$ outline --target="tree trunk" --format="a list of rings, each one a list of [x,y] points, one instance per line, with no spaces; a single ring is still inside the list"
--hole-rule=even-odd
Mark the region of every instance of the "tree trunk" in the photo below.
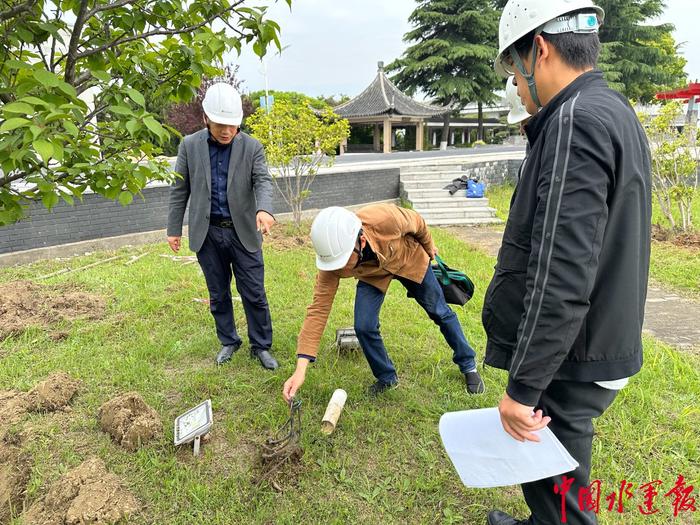
[[[447,148],[449,138],[450,118],[449,112],[448,114],[444,115],[443,120],[443,126],[441,139],[440,146],[440,150],[445,151]]]
[[[482,102],[478,102],[478,121],[477,136],[477,140],[484,141],[484,136],[483,107]]]

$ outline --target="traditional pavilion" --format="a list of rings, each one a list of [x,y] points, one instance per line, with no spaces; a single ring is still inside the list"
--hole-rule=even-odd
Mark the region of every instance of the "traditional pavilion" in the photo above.
[[[348,120],[351,125],[373,125],[373,150],[379,153],[381,140],[380,125],[383,129],[383,153],[392,153],[392,126],[398,127],[415,126],[416,150],[420,152],[423,148],[424,134],[424,125],[427,119],[444,115],[452,111],[449,107],[436,106],[417,102],[397,88],[386,76],[383,62],[379,62],[377,75],[371,84],[361,93],[356,97],[332,109],[336,114]]]

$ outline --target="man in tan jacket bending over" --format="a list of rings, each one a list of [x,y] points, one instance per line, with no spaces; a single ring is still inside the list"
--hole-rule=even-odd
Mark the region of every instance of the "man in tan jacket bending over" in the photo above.
[[[354,308],[354,326],[357,337],[376,380],[369,390],[370,395],[376,395],[397,385],[398,379],[394,365],[388,355],[379,330],[379,313],[391,280],[397,279],[424,309],[428,315],[439,327],[446,341],[453,350],[453,359],[465,377],[467,391],[471,394],[483,393],[484,385],[476,369],[475,354],[465,337],[457,317],[447,304],[440,286],[430,267],[430,260],[438,253],[423,217],[414,211],[387,204],[368,205],[355,213],[339,207],[330,207],[321,211],[312,224],[311,239],[317,255],[316,264],[319,270],[315,284],[314,295],[298,338],[296,372],[284,383],[283,396],[288,401],[294,396],[305,380],[306,368],[316,358],[321,337],[330,313],[340,278],[354,277],[358,280]]]

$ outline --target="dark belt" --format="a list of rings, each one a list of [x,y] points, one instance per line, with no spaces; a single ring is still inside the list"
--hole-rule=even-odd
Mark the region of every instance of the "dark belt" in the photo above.
[[[215,217],[212,216],[210,219],[210,224],[218,227],[225,228],[234,228],[234,225],[232,220],[230,219]]]

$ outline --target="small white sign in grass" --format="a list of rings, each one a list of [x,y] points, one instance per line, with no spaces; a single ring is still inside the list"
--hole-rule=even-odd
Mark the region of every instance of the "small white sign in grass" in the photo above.
[[[189,443],[194,441],[194,455],[199,456],[200,441],[202,436],[208,433],[213,424],[213,416],[211,400],[207,400],[189,410],[175,419],[174,424],[174,442],[175,446]]]

